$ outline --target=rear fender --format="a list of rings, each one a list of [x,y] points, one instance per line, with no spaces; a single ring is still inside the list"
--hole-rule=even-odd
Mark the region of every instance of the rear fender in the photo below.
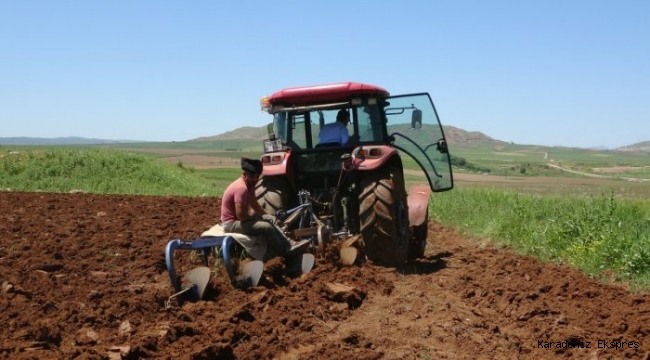
[[[352,156],[353,167],[357,170],[365,171],[374,170],[382,167],[397,154],[397,150],[389,146],[383,145],[363,145],[353,149]]]
[[[407,199],[409,214],[409,222],[410,226],[417,226],[422,224],[427,218],[427,211],[429,199],[429,196],[431,192],[430,188],[427,186],[415,186],[410,187]]]
[[[283,175],[287,174],[287,166],[291,153],[289,152],[271,152],[273,153],[268,153],[261,156],[260,159],[262,161],[263,167],[262,175],[268,176]]]
[[[289,181],[290,181],[292,186],[296,184],[293,183],[293,169],[289,166],[288,166],[291,155],[291,151],[285,151],[281,152],[274,152],[265,154],[260,157],[261,162],[262,160],[263,167],[262,176],[286,176]]]

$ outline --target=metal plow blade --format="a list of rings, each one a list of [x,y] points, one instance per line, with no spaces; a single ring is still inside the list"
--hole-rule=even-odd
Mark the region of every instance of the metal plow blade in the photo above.
[[[198,267],[190,271],[185,275],[185,279],[192,284],[192,288],[190,296],[190,301],[197,301],[201,299],[209,281],[210,277],[210,269],[207,267]]]
[[[360,235],[356,235],[348,238],[344,240],[341,246],[340,253],[340,258],[341,264],[348,266],[353,265],[357,258],[359,251],[354,245],[360,240]]]
[[[309,253],[303,253],[302,256],[301,269],[301,273],[304,274],[309,273],[313,267],[315,262],[315,257],[313,254]]]
[[[239,285],[241,287],[257,286],[261,277],[263,272],[264,266],[263,262],[258,260],[253,260],[240,265],[236,281]]]
[[[358,253],[358,252],[357,248],[350,246],[346,247],[342,247],[340,250],[340,260],[343,265],[347,265],[348,266],[353,265],[356,260]]]

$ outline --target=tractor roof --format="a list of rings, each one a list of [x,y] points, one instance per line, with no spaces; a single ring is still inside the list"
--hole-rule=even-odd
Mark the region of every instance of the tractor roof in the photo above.
[[[313,86],[295,87],[284,89],[274,93],[267,98],[270,104],[276,104],[281,103],[288,106],[313,104],[318,103],[340,101],[346,101],[355,96],[363,94],[375,94],[381,97],[389,97],[389,92],[383,88],[372,85],[353,82],[337,83]]]

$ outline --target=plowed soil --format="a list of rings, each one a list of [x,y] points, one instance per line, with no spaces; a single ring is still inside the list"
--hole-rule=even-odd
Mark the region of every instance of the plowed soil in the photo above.
[[[285,277],[282,262],[275,258],[266,264],[265,277],[259,286],[244,291],[232,287],[224,275],[213,275],[203,301],[165,304],[173,292],[164,259],[164,247],[170,239],[194,239],[218,220],[219,200],[214,198],[152,197],[0,192],[0,358],[15,359],[511,359],[650,359],[650,298],[643,294],[630,294],[623,286],[603,285],[569,268],[544,263],[485,245],[431,222],[429,228],[426,258],[398,269],[377,267],[367,262],[343,268],[332,258],[319,259],[313,271],[298,278]],[[180,273],[194,267],[197,258],[187,251],[176,258]],[[337,294],[329,290],[333,284],[347,291]]]

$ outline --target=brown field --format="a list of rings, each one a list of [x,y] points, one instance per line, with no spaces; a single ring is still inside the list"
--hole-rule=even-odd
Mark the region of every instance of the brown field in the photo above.
[[[430,222],[426,258],[396,269],[377,267],[366,261],[351,267],[340,267],[335,258],[320,258],[313,271],[297,279],[286,278],[280,259],[267,262],[264,280],[256,287],[245,291],[233,288],[224,276],[213,276],[203,301],[165,308],[165,302],[173,293],[162,252],[169,239],[194,239],[218,219],[218,198],[194,198],[0,192],[0,324],[0,358],[13,359],[499,359],[647,359],[650,355],[650,296],[629,294],[624,287],[601,284],[565,267],[551,265],[478,243]],[[327,289],[332,282],[352,288],[344,297],[333,296]],[[194,266],[191,257],[180,255],[177,265],[182,271]]]

